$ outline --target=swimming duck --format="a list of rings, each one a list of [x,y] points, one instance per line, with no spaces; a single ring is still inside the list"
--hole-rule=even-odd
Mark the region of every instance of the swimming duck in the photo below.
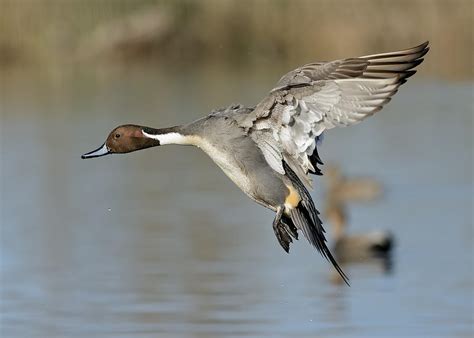
[[[347,284],[348,279],[326,245],[325,231],[314,203],[308,190],[312,187],[311,174],[322,175],[318,166],[323,164],[318,154],[316,143],[325,131],[337,127],[354,125],[381,110],[407,79],[415,73],[414,68],[423,61],[423,57],[429,50],[428,41],[416,47],[399,51],[331,61],[310,63],[283,75],[276,85],[262,101],[253,107],[234,105],[211,112],[211,114],[189,124],[160,129],[130,124],[117,127],[109,134],[104,144],[97,149],[81,156],[83,160],[115,153],[127,153],[152,147],[170,144],[192,145],[202,149],[244,193],[256,202],[275,212],[273,231],[283,249],[288,253],[292,239],[298,239],[298,231],[302,232],[307,239],[334,267]]]
[[[375,258],[389,258],[394,242],[394,236],[388,231],[378,229],[356,234],[347,234],[348,219],[347,210],[347,203],[351,201],[369,201],[373,200],[381,195],[381,187],[378,182],[368,178],[348,178],[343,175],[338,167],[331,164],[325,172],[327,179],[327,188],[325,193],[326,203],[324,215],[331,225],[331,228],[334,241],[333,252],[340,263],[367,262]]]

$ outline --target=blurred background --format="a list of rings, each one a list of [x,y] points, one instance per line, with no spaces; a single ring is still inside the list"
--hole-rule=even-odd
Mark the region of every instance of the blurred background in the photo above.
[[[313,1],[67,0],[0,0],[0,227],[0,336],[8,337],[470,337],[474,334],[473,217],[473,4],[471,0],[407,1]],[[330,266],[303,239],[293,244],[289,256],[279,247],[271,227],[273,214],[250,201],[204,154],[193,148],[173,146],[88,161],[81,160],[79,155],[100,145],[112,128],[125,122],[162,127],[188,122],[230,103],[256,104],[285,72],[306,63],[408,48],[430,39],[431,49],[416,73],[382,112],[355,127],[330,131],[320,149],[325,176],[315,178],[313,196],[328,230],[329,239],[351,280],[351,288],[339,283]],[[382,238],[390,255],[368,255],[368,246],[354,245]]]

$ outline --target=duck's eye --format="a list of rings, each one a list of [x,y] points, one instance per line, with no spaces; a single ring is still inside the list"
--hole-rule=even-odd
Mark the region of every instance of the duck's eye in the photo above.
[[[118,133],[113,136],[117,139],[120,138],[121,134]]]

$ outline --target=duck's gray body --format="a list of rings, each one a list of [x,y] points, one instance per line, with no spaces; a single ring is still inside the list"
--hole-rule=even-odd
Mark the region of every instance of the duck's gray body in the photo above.
[[[248,131],[240,126],[238,121],[252,112],[255,108],[246,108],[240,105],[234,105],[215,111],[206,117],[183,127],[183,134],[198,136],[204,141],[198,144],[237,186],[252,199],[270,209],[276,211],[278,206],[284,204],[288,191],[289,180],[283,175],[273,170],[267,162],[262,152],[255,141],[250,137]],[[211,129],[214,133],[207,133]]]
[[[256,107],[248,108],[239,105],[235,105],[215,111],[209,115],[188,125],[179,127],[179,133],[193,140],[188,142],[197,146],[210,156],[213,160],[240,189],[256,202],[278,213],[273,223],[274,232],[281,246],[288,252],[292,237],[298,240],[298,230],[302,231],[311,243],[327,258],[331,261],[345,279],[345,275],[335,261],[325,243],[324,230],[311,197],[301,180],[286,161],[282,161],[282,157],[278,155],[280,148],[273,136],[269,123],[279,123],[280,119],[275,112],[273,122],[267,118],[268,105],[265,103]],[[313,148],[315,156],[312,160],[312,167],[317,173],[317,161],[320,161],[315,148]],[[274,157],[280,158],[281,168],[274,164]],[[273,109],[283,111],[281,107],[273,106]],[[258,122],[264,122],[262,129]],[[269,148],[274,151],[269,154]]]

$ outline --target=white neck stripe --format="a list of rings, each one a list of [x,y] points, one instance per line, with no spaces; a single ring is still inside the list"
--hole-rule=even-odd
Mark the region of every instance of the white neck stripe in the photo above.
[[[160,145],[173,144],[189,144],[187,137],[181,134],[176,132],[172,132],[163,134],[149,134],[142,130],[143,135],[147,137],[148,138],[158,140],[160,143]]]

